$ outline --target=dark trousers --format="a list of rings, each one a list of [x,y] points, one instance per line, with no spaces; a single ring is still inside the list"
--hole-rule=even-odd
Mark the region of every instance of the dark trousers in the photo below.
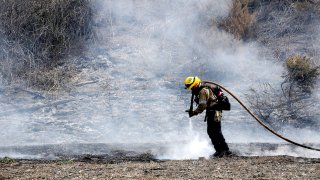
[[[208,111],[207,114],[206,121],[207,119],[207,132],[215,149],[218,152],[227,151],[230,149],[225,141],[225,140],[221,130],[221,122],[218,122],[214,120],[215,111]]]

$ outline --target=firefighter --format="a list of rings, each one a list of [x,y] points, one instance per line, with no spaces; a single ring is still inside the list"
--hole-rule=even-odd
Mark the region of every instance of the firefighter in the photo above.
[[[231,155],[231,153],[222,133],[221,126],[222,110],[217,110],[218,104],[218,99],[212,89],[203,82],[201,81],[199,77],[195,76],[190,76],[185,79],[185,89],[192,91],[192,95],[195,96],[194,101],[197,104],[197,108],[193,111],[192,109],[185,111],[189,113],[189,117],[191,117],[199,114],[206,110],[205,122],[207,120],[207,132],[216,151],[213,155],[215,157],[221,157]],[[193,105],[191,103],[191,108]]]

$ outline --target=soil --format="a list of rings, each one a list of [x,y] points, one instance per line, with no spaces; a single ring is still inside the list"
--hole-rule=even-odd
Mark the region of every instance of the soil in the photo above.
[[[286,156],[250,157],[241,157],[237,156],[209,159],[200,158],[197,160],[159,160],[153,159],[149,154],[143,154],[138,156],[129,158],[118,157],[114,158],[99,156],[100,157],[87,156],[70,159],[58,160],[12,160],[8,162],[4,162],[0,163],[0,179],[320,179],[320,159],[301,158]]]

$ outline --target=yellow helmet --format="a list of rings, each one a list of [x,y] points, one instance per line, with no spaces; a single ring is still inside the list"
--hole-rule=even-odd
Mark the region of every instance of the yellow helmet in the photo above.
[[[185,81],[185,89],[189,90],[193,89],[191,88],[197,85],[201,82],[200,78],[196,76],[190,76],[186,78]]]

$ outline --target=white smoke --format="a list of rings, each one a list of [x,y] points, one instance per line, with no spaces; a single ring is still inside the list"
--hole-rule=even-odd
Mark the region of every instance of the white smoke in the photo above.
[[[158,88],[152,89],[153,93],[158,92],[160,98],[166,101],[155,100],[159,107],[148,107],[148,112],[142,109],[145,118],[165,122],[153,124],[162,128],[156,136],[149,134],[146,138],[136,133],[135,141],[159,141],[171,142],[167,154],[161,154],[160,157],[178,159],[185,158],[206,157],[213,152],[213,148],[206,133],[206,124],[202,123],[203,116],[193,118],[195,126],[191,134],[186,125],[187,114],[182,115],[184,108],[188,108],[190,93],[181,90],[180,101],[176,99],[177,89],[183,89],[183,79],[188,75],[197,75],[202,78],[214,81],[221,81],[235,91],[246,90],[258,82],[278,83],[280,79],[282,67],[273,63],[268,59],[259,56],[259,45],[254,43],[247,44],[234,39],[232,35],[216,28],[213,22],[227,15],[230,5],[230,1],[149,1],[108,1],[103,4],[105,15],[109,16],[109,31],[103,32],[107,37],[109,46],[122,47],[115,51],[110,49],[108,53],[113,57],[120,58],[128,64],[122,72],[130,75],[113,78],[117,81],[122,77],[125,82],[132,84],[137,83],[131,78],[142,78]],[[251,133],[247,136],[240,136],[232,137],[231,130],[226,130],[227,142],[241,142],[254,141]],[[132,121],[139,122],[138,117],[133,115],[132,109],[127,117]],[[244,116],[238,110],[230,116]],[[113,107],[114,111],[121,110],[126,107]],[[230,118],[236,121],[248,120],[241,118]],[[157,90],[168,83],[169,88]],[[133,131],[136,126],[132,125],[129,131]],[[237,130],[241,135],[242,126]],[[154,129],[158,128],[148,126],[147,128]],[[146,129],[146,124],[141,125]],[[155,117],[154,113],[160,115]],[[142,128],[138,127],[137,132]],[[155,98],[151,94],[150,98]],[[117,117],[122,116],[117,113]],[[118,136],[123,137],[123,133]],[[186,143],[181,146],[181,142]]]
[[[175,160],[184,159],[196,159],[200,157],[209,158],[214,152],[213,148],[211,147],[210,143],[207,139],[201,138],[198,132],[197,132],[193,129],[193,125],[191,120],[189,120],[189,129],[186,135],[188,137],[190,137],[190,140],[186,142],[176,142],[169,144],[169,145],[165,151],[160,153],[158,152],[157,158],[162,159],[177,159]]]
[[[83,67],[79,76],[74,80],[76,85],[60,99],[71,99],[69,103],[58,103],[30,111],[35,104],[50,104],[49,100],[28,99],[26,94],[19,94],[25,98],[3,98],[14,103],[7,105],[10,110],[23,103],[30,103],[22,107],[25,111],[13,110],[1,117],[2,127],[0,146],[15,145],[81,143],[142,143],[165,144],[166,150],[155,152],[159,158],[180,159],[192,159],[200,157],[209,157],[214,151],[206,132],[206,125],[203,121],[204,114],[194,117],[190,120],[184,111],[189,107],[190,93],[183,89],[183,79],[189,75],[197,75],[204,79],[215,81],[224,85],[244,99],[245,91],[259,82],[278,83],[281,79],[282,66],[273,62],[271,57],[263,57],[260,53],[261,47],[255,43],[245,43],[234,39],[233,36],[215,27],[214,23],[228,14],[231,1],[219,0],[180,0],[174,1],[166,0],[154,1],[144,0],[140,1],[130,0],[111,0],[99,2],[100,13],[96,20],[100,27],[97,33],[105,45],[91,46],[91,52],[94,56],[89,61],[83,60],[78,66]],[[236,143],[265,142],[280,142],[277,138],[264,130],[247,115],[234,100],[231,100],[232,106],[232,111],[224,113],[222,128],[227,142]],[[9,141],[10,137],[16,141]]]

